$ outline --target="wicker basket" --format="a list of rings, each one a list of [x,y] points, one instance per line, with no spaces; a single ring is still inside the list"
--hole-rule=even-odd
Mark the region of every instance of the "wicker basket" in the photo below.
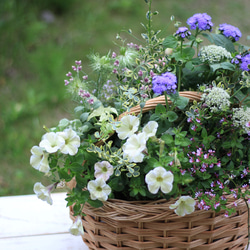
[[[82,218],[85,233],[82,237],[84,241],[90,250],[149,250],[170,249],[175,250],[180,249],[205,250],[218,249],[216,250],[233,249],[244,250],[248,241],[248,235],[247,224],[248,217],[247,206],[243,200],[238,200],[237,212],[228,218],[224,216],[223,212],[217,213],[211,211],[197,210],[191,214],[183,217],[178,216],[169,206],[173,204],[174,200],[167,201],[165,200],[142,202],[143,201],[131,202],[120,200],[108,200],[103,207],[98,208],[94,208],[87,204],[84,207],[83,212],[87,215]],[[229,197],[229,201],[228,206],[232,206],[235,198]],[[72,206],[69,213],[74,221]]]
[[[84,241],[90,250],[141,250],[176,249],[209,250],[214,249],[221,250],[230,249],[245,250],[248,240],[248,208],[242,199],[237,201],[236,213],[226,218],[223,211],[216,213],[210,210],[206,211],[197,209],[192,214],[181,217],[168,207],[176,201],[172,199],[169,201],[164,200],[152,201],[137,201],[131,202],[122,200],[110,199],[100,208],[94,208],[86,203],[83,209],[83,213],[87,215],[82,218],[85,233],[82,237]],[[143,112],[146,112],[155,108],[160,103],[165,105],[165,96],[160,96],[146,102]],[[200,101],[201,94],[197,92],[188,91],[184,92],[180,92],[180,95],[188,98],[192,101]],[[130,114],[139,114],[141,110],[139,106],[130,109]],[[232,196],[228,195],[228,206],[232,207],[235,200]],[[70,210],[70,218],[75,221],[73,214],[73,208],[71,205]],[[69,184],[72,189],[76,183],[73,179]],[[122,118],[123,114],[118,118]]]

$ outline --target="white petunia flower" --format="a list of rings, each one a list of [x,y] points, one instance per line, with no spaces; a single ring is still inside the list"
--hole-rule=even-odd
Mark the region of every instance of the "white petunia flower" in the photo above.
[[[159,190],[160,189],[164,194],[171,192],[173,185],[172,185],[174,177],[172,173],[164,168],[162,167],[157,167],[152,170],[145,176],[145,180],[148,186],[148,190],[153,194],[156,194]]]
[[[78,215],[76,218],[76,219],[70,228],[69,231],[71,234],[76,236],[83,235],[84,233],[83,227],[82,223],[81,216]]]
[[[196,201],[193,198],[189,196],[181,196],[175,203],[175,204],[170,205],[169,209],[174,209],[175,213],[180,216],[185,216],[187,214],[191,214],[193,211],[194,213]]]
[[[51,192],[54,188],[55,186],[56,185],[52,184],[46,187],[44,186],[39,182],[38,182],[34,184],[34,188],[33,189],[38,198],[42,200],[47,202],[48,204],[52,205],[53,202],[51,196]]]
[[[114,170],[112,165],[107,161],[101,161],[103,162],[99,162],[95,163],[94,167],[95,171],[94,174],[95,178],[101,178],[105,181],[107,181],[112,174],[113,174]]]
[[[129,137],[126,142],[123,146],[123,156],[124,158],[128,158],[129,162],[142,162],[144,157],[143,150],[144,152],[147,148],[146,147],[146,138],[145,133],[138,133],[140,134],[135,134]]]
[[[74,155],[77,154],[79,146],[80,146],[80,138],[75,131],[74,131],[71,128],[67,129],[66,129],[62,132],[58,132],[57,135],[63,138],[65,142],[60,149],[60,151],[64,154]]]
[[[60,136],[58,136],[58,134],[54,132],[48,132],[50,133],[46,133],[42,138],[42,140],[39,145],[39,146],[45,148],[45,150],[49,153],[54,153],[58,151],[65,143],[65,140]]]
[[[90,193],[90,196],[92,200],[96,200],[97,199],[101,201],[105,201],[108,199],[108,195],[111,193],[111,189],[109,185],[107,185],[105,181],[101,178],[97,178],[96,180],[92,180],[88,182],[87,188]]]
[[[158,126],[158,123],[154,121],[149,121],[144,127],[142,131],[144,132],[146,136],[146,140],[151,137],[155,136]]]
[[[117,128],[116,129],[117,134],[118,132],[118,137],[123,140],[132,135],[138,130],[139,124],[140,122],[138,117],[130,115],[128,115],[123,117],[122,117],[120,121],[121,121],[121,125]]]
[[[48,159],[49,154],[43,150],[43,148],[37,146],[33,146],[31,150],[32,155],[31,155],[30,159],[30,163],[32,167],[44,173],[48,173],[50,170]]]

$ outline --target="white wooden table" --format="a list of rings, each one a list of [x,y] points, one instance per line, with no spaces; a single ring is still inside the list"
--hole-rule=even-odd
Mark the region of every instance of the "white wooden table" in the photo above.
[[[49,249],[57,250],[88,250],[88,247],[83,242],[81,236],[74,236],[69,233],[69,229],[72,224],[72,222],[69,216],[69,208],[67,208],[65,199],[66,195],[65,193],[52,193],[53,204],[52,206],[37,198],[36,195],[13,196],[5,197],[0,197],[0,250],[51,250]]]

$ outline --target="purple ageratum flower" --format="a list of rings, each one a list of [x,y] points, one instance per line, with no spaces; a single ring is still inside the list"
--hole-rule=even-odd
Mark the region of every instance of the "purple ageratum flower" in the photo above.
[[[239,39],[242,35],[240,31],[237,27],[224,23],[219,25],[219,29],[223,35],[229,38],[234,42],[239,40]]]
[[[195,14],[187,20],[187,24],[190,25],[190,29],[194,29],[199,28],[201,30],[207,30],[211,31],[212,29],[213,23],[211,21],[211,17],[205,13],[199,13]]]
[[[239,64],[241,61],[242,56],[240,55],[236,55],[235,58],[234,57],[231,61],[231,63],[235,64]]]
[[[162,94],[166,91],[167,94],[173,94],[176,92],[177,84],[177,78],[173,73],[167,72],[160,75],[152,77],[152,83],[153,85],[152,90],[157,94]]]
[[[248,54],[244,56],[241,58],[241,63],[240,68],[244,71],[250,71],[250,54]]]
[[[187,30],[189,29],[186,27],[179,27],[178,30],[177,30],[175,35],[183,39],[186,37],[189,37],[191,34],[191,32]]]

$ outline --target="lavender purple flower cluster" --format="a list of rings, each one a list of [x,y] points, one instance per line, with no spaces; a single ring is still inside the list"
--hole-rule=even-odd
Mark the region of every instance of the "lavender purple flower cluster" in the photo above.
[[[250,54],[247,54],[243,56],[239,55],[236,55],[235,58],[233,58],[231,62],[235,64],[239,64],[240,65],[240,69],[244,71],[250,71]]]
[[[205,13],[196,13],[198,14],[194,14],[192,17],[188,18],[187,23],[190,27],[190,29],[195,30],[197,27],[200,30],[207,30],[211,31],[213,26],[213,23],[211,21],[212,18],[208,15]]]
[[[229,24],[224,23],[219,25],[219,29],[223,35],[231,39],[232,39],[233,42],[240,40],[239,39],[242,35],[239,29],[236,27]]]
[[[179,27],[177,31],[176,32],[176,36],[177,36],[183,39],[188,37],[191,36],[191,32],[187,30],[189,29],[186,27]]]
[[[157,94],[162,94],[165,92],[168,94],[173,94],[176,92],[177,84],[177,78],[173,73],[167,72],[161,75],[155,76],[152,79],[152,85],[153,83],[152,90]]]

